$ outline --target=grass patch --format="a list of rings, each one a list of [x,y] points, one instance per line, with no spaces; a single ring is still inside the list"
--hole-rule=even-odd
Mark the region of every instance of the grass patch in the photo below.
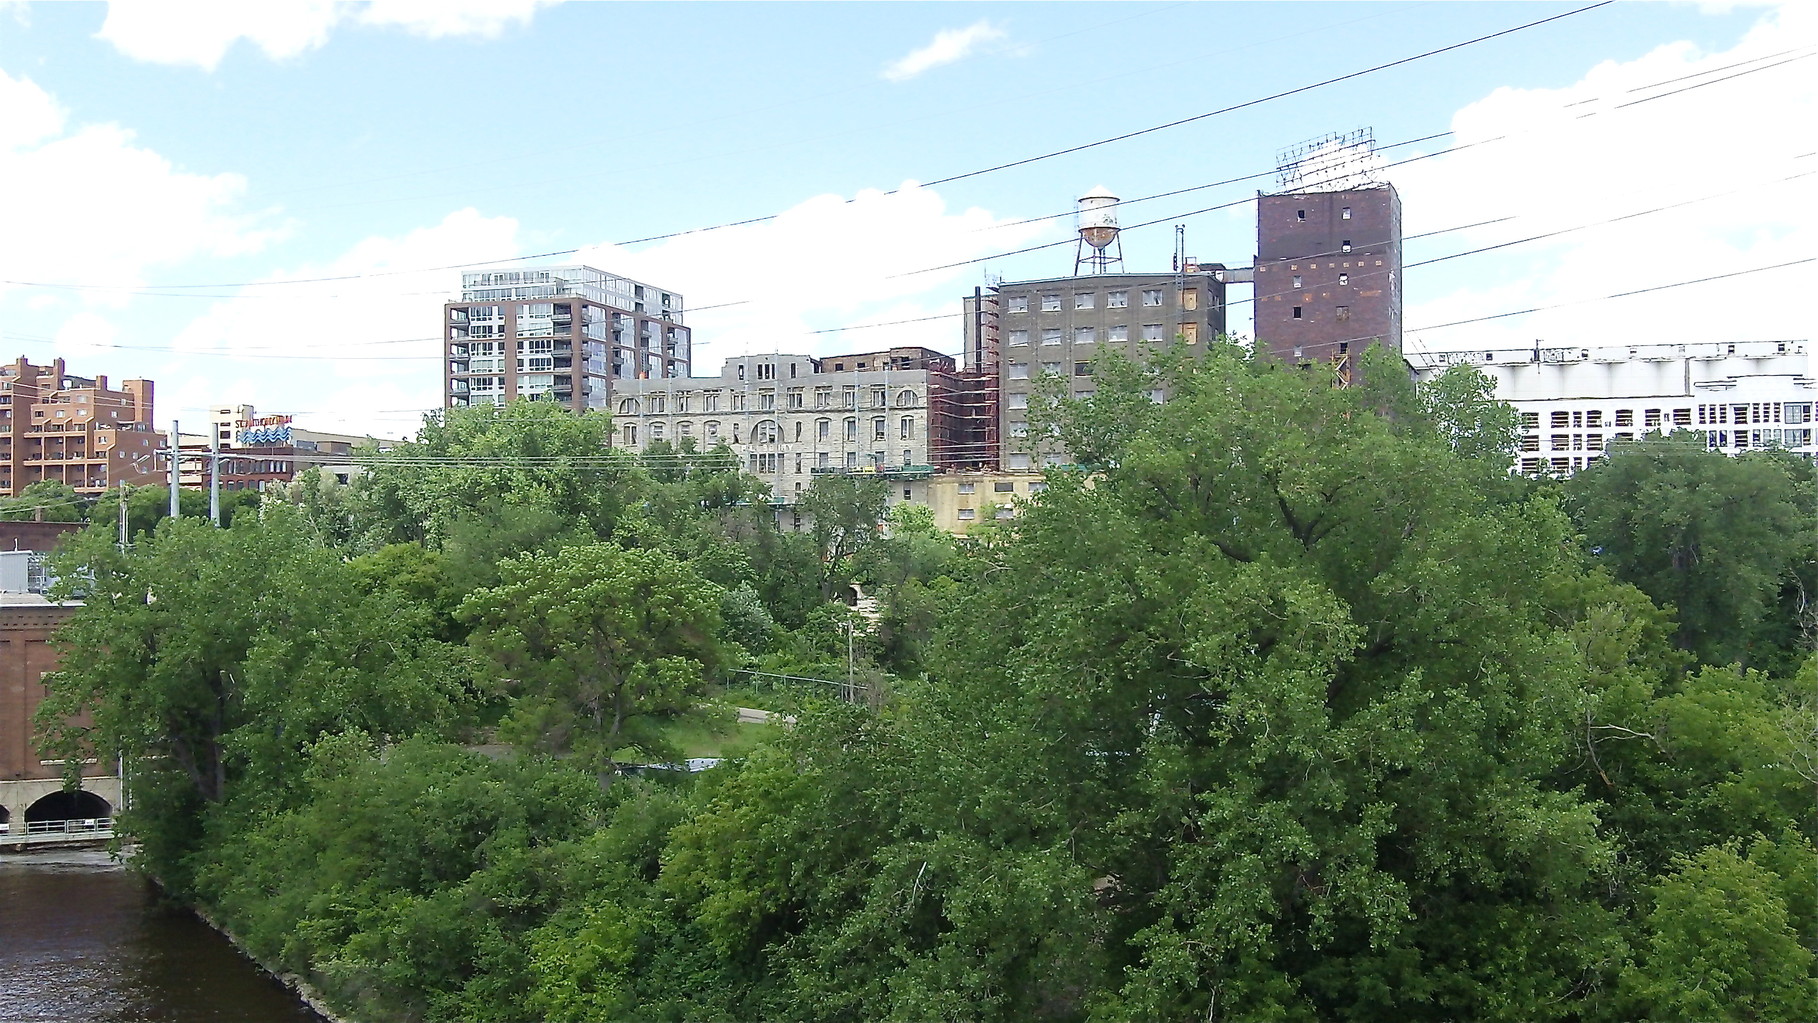
[[[738,757],[763,740],[770,732],[772,726],[738,723],[734,705],[707,704],[668,719],[660,727],[662,737],[676,748],[681,758]]]

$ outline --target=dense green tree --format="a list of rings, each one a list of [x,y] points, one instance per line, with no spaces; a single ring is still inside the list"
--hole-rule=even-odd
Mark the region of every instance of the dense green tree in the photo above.
[[[198,520],[168,520],[125,553],[99,530],[78,536],[54,562],[65,591],[79,591],[84,604],[58,632],[61,666],[45,678],[50,692],[37,720],[70,764],[94,750],[123,754],[135,779],[135,806],[126,821],[157,857],[154,867],[180,886],[178,866],[198,816],[247,785],[259,800],[283,800],[295,780],[301,751],[324,734],[356,727],[384,736],[445,732],[459,722],[467,697],[462,652],[430,638],[426,610],[393,594],[366,592],[341,558],[317,545],[289,515],[275,514],[221,530]]]
[[[524,1004],[528,983],[525,935],[544,920],[565,887],[545,880],[566,870],[563,843],[578,840],[600,825],[604,806],[599,786],[587,775],[534,759],[492,761],[452,746],[411,739],[384,749],[362,732],[327,737],[310,748],[300,778],[309,798],[288,809],[242,806],[230,836],[199,871],[198,887],[245,945],[263,960],[305,977],[350,1012],[368,1020],[536,1020]]]
[[[154,530],[169,514],[169,491],[167,487],[146,486],[130,488],[126,496],[128,512],[128,539],[135,539]],[[88,510],[87,518],[95,528],[117,539],[120,490],[112,489],[100,495]],[[224,525],[231,525],[235,516],[244,509],[258,509],[261,493],[252,489],[222,492],[222,516]],[[196,489],[179,489],[179,510],[184,518],[207,520],[209,516],[209,496],[207,491]]]
[[[1107,403],[1121,429],[1100,431],[1102,473],[1093,485],[1058,474],[1041,500],[982,553],[975,595],[955,609],[938,673],[950,682],[923,695],[932,734],[950,736],[947,773],[969,773],[958,826],[987,828],[991,847],[1063,848],[1104,885],[1101,902],[1072,926],[1108,937],[1114,982],[1093,1011],[1110,1018],[1559,1018],[1569,993],[1597,983],[1613,929],[1593,894],[1611,850],[1590,804],[1553,788],[1552,775],[1572,761],[1585,667],[1569,635],[1557,631],[1559,579],[1577,571],[1564,518],[1544,501],[1523,501],[1485,468],[1495,444],[1461,452],[1461,438],[1495,436],[1496,426],[1429,411],[1466,405],[1424,401],[1387,362],[1365,363],[1371,387],[1347,390],[1222,349],[1163,374],[1166,416],[1127,415],[1144,380],[1101,375],[1095,397],[1060,403],[1061,415]]]
[[[1571,509],[1588,542],[1619,579],[1635,584],[1656,601],[1673,609],[1679,623],[1678,642],[1707,663],[1750,662],[1749,639],[1756,620],[1766,613],[1802,556],[1810,557],[1813,515],[1799,507],[1797,487],[1784,460],[1773,456],[1732,457],[1707,449],[1700,433],[1683,431],[1617,446],[1605,457],[1576,475],[1567,486]]]
[[[470,593],[459,614],[473,626],[472,642],[514,683],[517,699],[508,731],[531,748],[572,755],[591,770],[609,771],[620,747],[635,745],[647,755],[660,752],[657,738],[641,726],[648,715],[681,711],[702,689],[705,672],[717,665],[720,596],[684,563],[661,551],[594,544],[516,558],[500,565],[501,584]]]
[[[1793,884],[1808,890],[1791,900],[1809,911],[1818,862],[1811,845],[1795,842],[1786,850],[1760,840],[1745,858],[1734,842],[1679,857],[1672,872],[1661,880],[1645,922],[1646,936],[1640,961],[1625,974],[1624,985],[1637,1016],[1662,1023],[1759,1023],[1809,1019],[1818,1013],[1818,976],[1814,972],[1815,952],[1803,943],[1783,889]]]
[[[72,487],[60,481],[44,480],[27,485],[17,496],[0,499],[0,520],[35,520],[55,522],[78,522],[84,520],[84,502]]]
[[[461,517],[479,515],[503,505],[533,506],[572,521],[583,522],[599,536],[610,535],[621,517],[629,491],[623,484],[634,469],[635,458],[609,449],[610,418],[603,413],[576,414],[552,402],[520,401],[500,407],[486,405],[443,410],[428,417],[417,439],[373,456],[368,472],[355,482],[355,516],[378,542],[425,541],[440,545]]]
[[[816,477],[797,503],[797,509],[810,524],[810,532],[827,566],[822,574],[822,596],[829,599],[853,581],[854,560],[878,539],[887,510],[890,486],[886,479],[873,475],[849,474],[825,474]]]

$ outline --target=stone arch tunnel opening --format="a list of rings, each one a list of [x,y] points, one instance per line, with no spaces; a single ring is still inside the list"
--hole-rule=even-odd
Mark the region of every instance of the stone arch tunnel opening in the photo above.
[[[60,791],[46,795],[30,805],[25,812],[26,823],[100,819],[112,817],[112,807],[105,799],[89,791]]]

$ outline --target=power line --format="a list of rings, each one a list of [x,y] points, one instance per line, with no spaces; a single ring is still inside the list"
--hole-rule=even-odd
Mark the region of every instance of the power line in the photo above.
[[[1152,134],[1359,78],[1531,29],[1607,6],[1615,0],[1600,0],[1589,5],[1327,79],[1160,124],[1032,156],[926,181],[920,187],[931,187],[982,176]],[[253,282],[159,286],[166,290],[311,284],[470,268],[494,264],[570,255],[581,251],[580,247],[525,256],[414,269]],[[618,246],[629,246],[776,220],[781,213],[771,214],[609,243]],[[16,286],[56,287],[43,282],[1,281]],[[67,285],[63,287],[131,291],[135,289],[84,285]],[[902,188],[885,191],[885,195],[898,194]]]

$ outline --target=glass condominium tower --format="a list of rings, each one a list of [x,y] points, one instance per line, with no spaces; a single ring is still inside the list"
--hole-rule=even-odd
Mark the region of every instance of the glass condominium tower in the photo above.
[[[463,273],[461,299],[444,305],[444,407],[506,403],[517,398],[558,402],[575,411],[608,408],[614,380],[688,377],[690,370],[691,342],[681,294],[581,265]]]

